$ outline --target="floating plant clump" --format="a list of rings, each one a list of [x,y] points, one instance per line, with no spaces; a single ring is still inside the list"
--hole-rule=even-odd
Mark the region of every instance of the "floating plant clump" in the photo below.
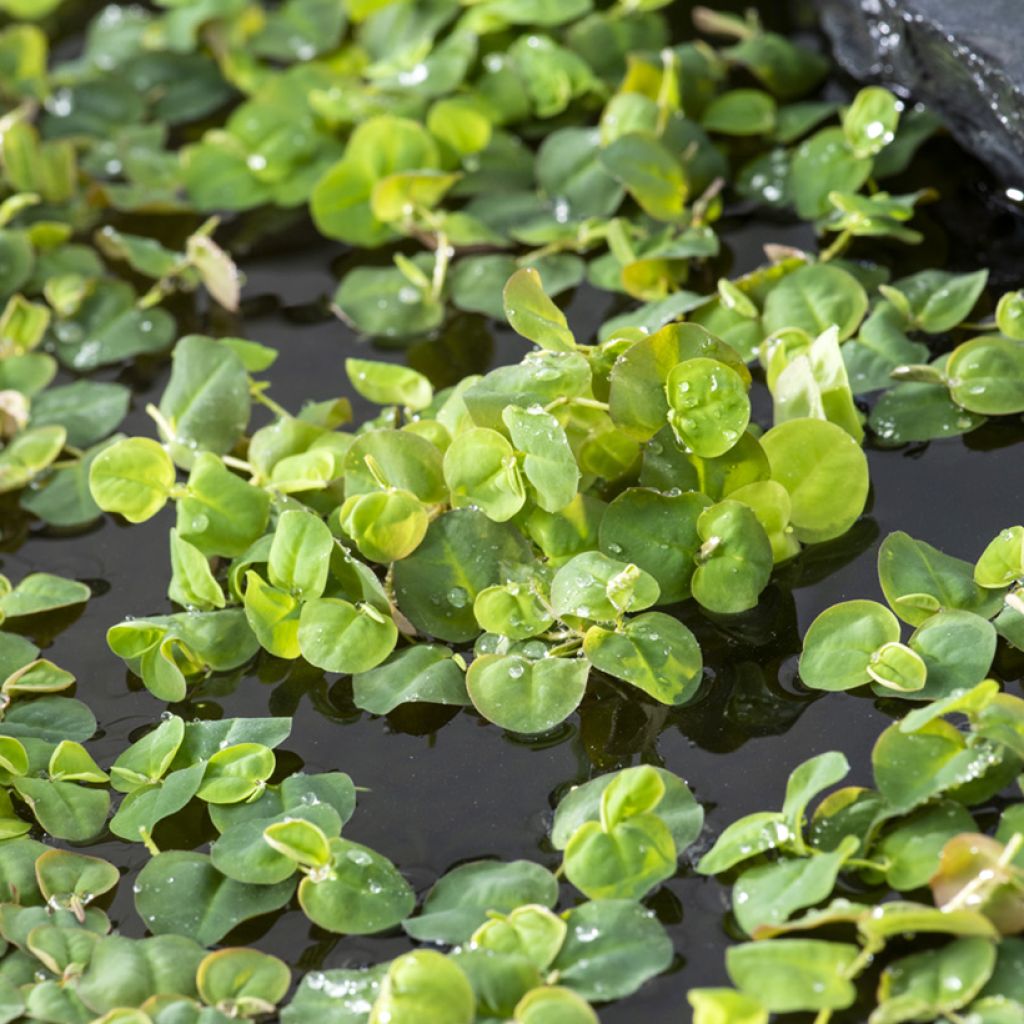
[[[746,17],[660,0],[168,0],[89,11],[74,0],[0,0],[0,544],[11,556],[0,590],[0,1023],[207,1024],[267,1018],[290,1024],[586,1024],[646,1016],[653,1004],[701,1024],[763,1024],[777,1017],[1024,1024],[1024,700],[1010,691],[1024,664],[1024,526],[967,538],[974,565],[901,530],[871,480],[894,448],[1019,438],[1024,402],[1024,298],[983,269],[932,267],[922,148],[942,132],[938,118],[876,85],[847,93],[819,51]],[[701,718],[720,752],[787,729],[816,701],[835,711],[809,759],[790,746],[781,809],[740,814],[665,737]],[[429,779],[430,835],[381,810],[367,764],[417,772],[402,736],[443,743],[445,722],[471,722],[484,747],[459,783]],[[713,906],[725,972],[687,979],[678,881]],[[879,601],[837,582],[800,632],[793,590],[827,581],[875,545],[873,513],[893,527],[878,547]],[[76,553],[128,564],[142,600],[107,616],[102,580],[73,578]],[[249,285],[301,256],[322,275],[315,301],[286,306]],[[739,217],[787,233],[752,270],[732,270],[730,241]],[[871,758],[848,758],[843,721],[873,697]],[[560,748],[576,761],[538,791],[532,767]],[[289,336],[270,344],[258,325],[270,306]],[[360,757],[358,722],[374,724],[371,758]],[[506,819],[517,846],[477,827]],[[510,795],[520,787],[531,805],[520,821]],[[311,364],[297,399],[289,373]],[[1014,488],[1012,461],[992,498]],[[268,683],[270,715],[251,713]]]

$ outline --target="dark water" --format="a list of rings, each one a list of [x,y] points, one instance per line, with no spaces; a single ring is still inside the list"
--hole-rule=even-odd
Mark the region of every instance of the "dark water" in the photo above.
[[[211,679],[175,711],[187,717],[294,715],[294,729],[280,760],[284,770],[345,770],[366,791],[345,834],[390,856],[420,892],[459,862],[486,857],[537,859],[554,868],[559,859],[544,843],[551,809],[565,788],[596,773],[642,762],[662,764],[687,779],[707,811],[707,831],[673,878],[648,901],[668,927],[678,952],[674,967],[631,999],[600,1011],[606,1024],[666,1024],[688,1018],[687,988],[724,983],[728,888],[694,874],[690,865],[725,824],[743,814],[780,805],[787,775],[799,761],[827,749],[843,750],[853,766],[850,783],[870,783],[869,747],[889,719],[869,696],[843,694],[811,695],[793,681],[801,635],[818,612],[840,599],[881,597],[874,568],[878,542],[897,528],[972,560],[1001,527],[1020,521],[1024,492],[1020,424],[985,427],[970,438],[939,441],[913,450],[871,450],[872,499],[865,517],[848,536],[783,568],[756,611],[733,622],[712,623],[686,606],[678,609],[702,639],[709,670],[697,703],[673,712],[599,682],[565,728],[546,744],[532,746],[465,711],[409,706],[380,719],[355,710],[347,681],[263,656],[247,673]],[[105,628],[125,617],[167,611],[169,511],[149,523],[131,528],[108,520],[88,533],[57,537],[5,516],[2,571],[15,579],[40,569],[92,582],[97,593],[80,617],[47,644],[46,654],[78,676],[77,694],[96,712],[102,730],[90,749],[105,766],[163,710],[105,646]],[[303,401],[345,395],[344,357],[372,350],[326,310],[345,253],[298,225],[252,247],[242,317],[180,308],[182,329],[243,336],[274,346],[282,354],[270,374],[275,400],[296,410]],[[998,287],[1020,284],[1024,230],[1014,213],[993,201],[992,188],[971,162],[948,143],[938,142],[920,163],[948,197],[926,214],[928,240],[922,247],[885,254],[903,271],[944,262],[960,270],[992,262]],[[339,937],[314,929],[297,909],[241,927],[228,941],[255,943],[301,970],[358,965],[392,957],[410,947],[404,936]],[[441,384],[519,357],[525,344],[506,330],[476,318],[457,317],[440,338],[375,356],[407,360]],[[736,274],[759,264],[764,241],[814,245],[806,227],[735,217],[722,230],[728,249],[716,271]],[[163,390],[167,368],[157,362],[106,374],[130,382],[137,391],[125,432],[153,434],[143,408]],[[569,302],[570,319],[582,340],[611,312],[613,299],[581,288]],[[160,847],[203,847],[214,836],[208,822],[198,819],[173,833],[157,830]],[[90,847],[132,873],[148,859],[143,847],[113,840]],[[126,881],[111,906],[114,920],[127,934],[142,934]],[[1003,654],[1001,673],[1017,690],[1023,666]],[[253,218],[234,227],[237,246],[252,234]],[[159,227],[166,237],[182,233],[188,226],[168,221]],[[761,387],[757,409],[769,409]],[[357,418],[369,409],[356,400]]]

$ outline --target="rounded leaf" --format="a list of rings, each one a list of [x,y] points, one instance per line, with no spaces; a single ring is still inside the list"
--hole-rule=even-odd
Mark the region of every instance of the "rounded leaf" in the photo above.
[[[659,612],[647,612],[630,620],[619,630],[608,630],[596,625],[589,629],[584,638],[584,652],[592,664],[601,671],[632,684],[664,704],[675,705],[683,704],[692,697],[702,679],[703,661],[700,646],[690,630],[677,619]]]
[[[200,962],[196,975],[196,984],[201,1000],[230,1015],[248,1017],[272,1012],[286,994],[291,982],[291,972],[287,965],[276,957],[252,949],[240,948],[227,948],[209,954]]]
[[[578,707],[585,693],[590,665],[584,658],[550,658],[534,661],[518,655],[489,654],[476,658],[470,666],[466,679],[467,689],[474,706],[486,718],[503,728],[522,733],[543,733],[563,721]]]
[[[799,664],[800,676],[805,685],[813,689],[831,691],[847,690],[868,683],[872,677],[869,671],[874,653],[886,645],[899,642],[900,626],[895,616],[881,604],[866,600],[853,600],[832,606],[818,616],[807,631]]]
[[[705,510],[698,519],[697,528],[702,544],[696,556],[697,565],[691,584],[694,598],[709,611],[724,614],[738,613],[754,607],[771,574],[773,559],[771,544],[764,529],[754,513],[747,505],[728,499]]]
[[[437,952],[429,950],[417,950],[393,960],[382,983],[380,992],[370,1011],[368,1024],[425,1024],[472,1024],[475,1018],[476,999],[467,977],[453,961]]]
[[[750,419],[750,403],[744,381],[736,371],[716,360],[700,357],[681,362],[670,371],[665,386],[669,406],[668,421],[680,443],[701,457],[710,458],[722,455],[734,446],[746,429]]]
[[[868,467],[866,457],[857,442],[842,428],[828,421],[815,419],[794,419],[770,429],[760,441],[770,463],[772,478],[782,484],[789,493],[791,501],[791,519],[797,538],[806,543],[818,543],[840,536],[850,528],[864,510],[869,486]]]
[[[366,672],[383,662],[396,646],[398,631],[392,619],[366,602],[357,606],[340,598],[319,598],[303,603],[299,620],[298,641],[303,657],[312,664],[327,671],[348,674]]]
[[[445,453],[443,462],[445,482],[450,490],[452,507],[477,506],[494,522],[504,522],[516,514],[525,502],[525,491],[514,449],[504,436],[489,428],[475,427],[458,434]]]
[[[380,854],[360,844],[339,838],[331,841],[332,860],[328,868],[306,876],[299,886],[299,904],[312,922],[330,931],[342,934],[370,934],[394,927],[411,912],[415,904],[415,894],[394,865]]]
[[[1010,339],[997,336],[985,336],[972,339],[958,346],[950,356],[945,368],[950,394],[955,402],[970,412],[986,415],[1009,415],[1024,411],[1024,341]]]
[[[89,473],[89,485],[93,498],[102,510],[120,514],[130,522],[137,523],[145,521],[157,513],[165,505],[175,481],[175,469],[172,460],[162,446],[152,439],[136,437],[119,441],[102,450],[93,461]]]

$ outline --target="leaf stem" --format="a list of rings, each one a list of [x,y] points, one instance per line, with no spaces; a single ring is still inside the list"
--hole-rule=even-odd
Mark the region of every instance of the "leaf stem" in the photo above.
[[[141,840],[147,851],[154,857],[160,854],[160,850],[153,840],[148,829],[143,826],[139,826],[139,833]]]
[[[278,403],[265,394],[265,389],[267,385],[263,382],[251,382],[250,389],[250,396],[257,402],[263,405],[282,419],[292,419],[291,413]]]
[[[824,251],[819,254],[819,262],[824,263],[829,261],[841,255],[849,246],[854,236],[851,231],[847,229],[841,232],[836,238]]]
[[[437,234],[437,240],[431,288],[432,297],[439,300],[442,294],[452,253],[448,238],[444,231],[439,230]]]
[[[250,463],[246,461],[227,454],[221,456],[221,460],[229,467],[241,470],[248,473],[253,476],[257,475],[255,467]]]
[[[153,420],[157,427],[159,432],[164,435],[165,439],[169,443],[175,440],[176,436],[176,432],[170,422],[156,405],[152,403],[148,403],[145,408],[147,415]]]

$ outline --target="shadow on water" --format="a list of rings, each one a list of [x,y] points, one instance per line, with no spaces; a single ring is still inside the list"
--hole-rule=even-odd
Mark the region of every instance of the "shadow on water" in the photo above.
[[[779,805],[788,773],[801,760],[828,749],[842,749],[852,764],[851,784],[869,783],[869,748],[889,717],[868,695],[809,693],[795,677],[801,635],[818,611],[839,600],[880,596],[874,564],[880,539],[897,528],[972,560],[1000,528],[1021,518],[1024,479],[1010,446],[1022,440],[1021,426],[1001,424],[913,449],[869,448],[873,495],[867,514],[847,537],[809,550],[779,571],[757,609],[743,616],[711,619],[684,605],[677,610],[698,634],[707,659],[706,681],[693,704],[674,711],[626,693],[610,680],[598,678],[576,716],[551,736],[529,740],[506,733],[466,711],[410,705],[378,718],[353,707],[349,682],[308,667],[263,656],[245,671],[211,678],[173,710],[187,717],[294,715],[294,729],[280,760],[281,770],[346,770],[365,791],[347,834],[392,858],[421,893],[454,864],[483,857],[538,859],[553,868],[559,860],[544,840],[552,808],[567,787],[601,771],[643,762],[663,765],[687,779],[707,811],[708,828],[677,874],[647,901],[670,930],[678,955],[672,969],[621,1005],[601,1010],[606,1024],[667,1024],[683,1018],[688,987],[724,983],[727,889],[692,872],[692,863],[718,830],[741,814]],[[436,336],[399,348],[373,350],[330,312],[329,297],[350,254],[316,236],[302,218],[256,213],[231,226],[249,280],[241,316],[178,308],[182,329],[243,336],[274,346],[282,353],[272,372],[274,398],[288,408],[347,393],[342,360],[355,353],[410,362],[440,386],[519,357],[525,345],[504,326],[456,313]],[[131,529],[111,521],[74,536],[41,530],[7,505],[1,509],[3,571],[14,578],[41,569],[88,581],[96,594],[80,616],[33,624],[33,639],[78,676],[78,693],[96,713],[101,731],[91,749],[104,765],[154,721],[158,705],[105,646],[105,629],[126,616],[166,611],[168,512]],[[1024,231],[1020,219],[994,201],[983,173],[941,139],[928,147],[918,165],[936,173],[945,198],[926,212],[928,244],[884,255],[903,274],[942,257],[954,269],[993,264],[997,286],[1011,283],[1024,255]],[[255,942],[301,969],[358,965],[403,953],[410,945],[403,936],[337,937],[313,927],[297,909],[245,924],[228,941]],[[724,256],[708,277],[757,266],[766,240],[813,246],[806,226],[734,216],[723,221]],[[135,395],[125,433],[152,433],[143,406],[160,395],[167,365],[151,360],[106,373],[131,385]],[[582,286],[567,300],[570,321],[583,339],[616,309],[614,298]],[[198,815],[156,835],[160,847],[201,847],[215,836],[209,821]],[[110,840],[90,848],[130,872],[148,860],[143,847]],[[142,934],[126,884],[114,899],[111,916],[126,933]],[[998,665],[1009,682],[1020,678],[1022,662],[1004,655]],[[167,219],[161,232],[172,236],[188,228]],[[754,407],[769,410],[762,384]],[[357,419],[370,410],[356,397]]]

